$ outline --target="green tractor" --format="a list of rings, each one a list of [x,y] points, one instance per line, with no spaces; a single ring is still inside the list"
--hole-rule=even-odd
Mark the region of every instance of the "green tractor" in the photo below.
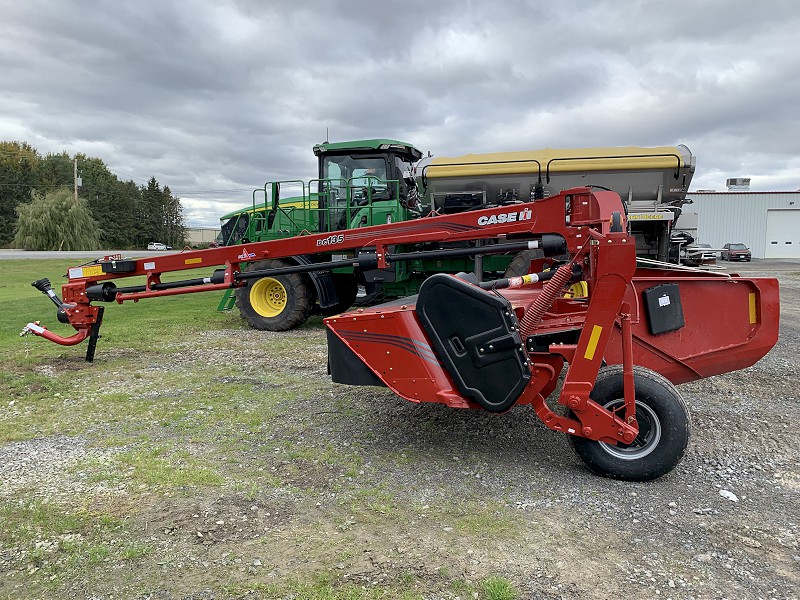
[[[332,242],[339,231],[418,218],[429,213],[432,208],[423,204],[413,172],[414,166],[423,154],[410,144],[390,139],[375,139],[341,143],[322,143],[313,148],[319,159],[319,178],[308,182],[294,181],[270,182],[253,194],[253,206],[223,216],[219,243],[226,245],[287,238],[310,233],[332,232]],[[283,331],[300,326],[313,311],[326,315],[337,314],[356,304],[369,304],[380,300],[401,297],[416,293],[425,277],[432,273],[470,271],[475,268],[475,258],[454,258],[434,261],[424,260],[395,264],[391,271],[381,270],[362,272],[355,268],[340,268],[327,271],[266,277],[253,281],[246,287],[235,290],[235,305],[251,327],[262,330]],[[321,246],[319,254],[276,260],[268,259],[251,262],[245,270],[275,269],[295,264],[309,264],[331,260],[332,256]],[[486,272],[505,273],[511,257],[485,257],[483,267]],[[284,198],[287,189],[294,193]],[[263,202],[256,196],[263,194]]]
[[[247,243],[290,238],[311,233],[331,232],[330,243],[335,244],[342,231],[424,217],[534,201],[568,188],[595,185],[616,191],[627,201],[631,220],[647,227],[641,231],[642,254],[665,255],[671,224],[678,215],[694,169],[693,157],[685,146],[650,148],[635,147],[473,154],[455,158],[422,159],[422,153],[410,144],[389,138],[318,144],[313,148],[319,164],[317,180],[269,182],[253,193],[252,206],[223,215],[219,243],[226,245],[242,244],[245,252]],[[282,332],[302,325],[313,311],[326,315],[341,313],[356,304],[368,304],[415,294],[426,277],[435,273],[475,272],[478,278],[512,276],[527,273],[536,251],[395,262],[390,269],[359,270],[356,266],[303,273],[281,274],[257,279],[234,291],[235,305],[252,328]],[[277,269],[354,257],[330,252],[322,243],[319,253],[288,258],[255,260],[246,267],[248,271]],[[444,241],[394,249],[403,252],[453,248]],[[226,297],[219,307],[231,306],[230,297]]]

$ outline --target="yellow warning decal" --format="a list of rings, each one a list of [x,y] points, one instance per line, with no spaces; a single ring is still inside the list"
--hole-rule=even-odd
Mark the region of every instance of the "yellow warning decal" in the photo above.
[[[599,325],[595,325],[592,330],[587,348],[583,357],[588,360],[592,360],[594,356],[600,336],[602,332],[603,328]]]
[[[99,276],[103,274],[102,265],[95,265],[97,266],[83,267],[83,276],[88,277]]]
[[[752,292],[749,295],[749,323],[752,324],[758,323],[757,322],[756,293]]]
[[[184,263],[187,265],[192,264],[198,264],[202,263],[202,258],[198,257],[198,258],[185,259]]]
[[[94,277],[103,275],[102,265],[91,266],[70,268],[68,274],[69,279],[74,279]]]

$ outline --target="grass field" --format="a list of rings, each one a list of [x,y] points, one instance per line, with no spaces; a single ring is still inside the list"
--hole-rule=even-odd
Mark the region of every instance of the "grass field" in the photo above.
[[[17,335],[28,321],[38,321],[65,336],[73,329],[57,322],[54,305],[29,282],[48,276],[58,292],[69,262],[46,260],[21,260],[0,262],[0,480],[8,482],[0,494],[0,597],[198,597],[210,589],[214,598],[240,597],[329,599],[424,598],[431,589],[448,598],[512,599],[517,595],[510,581],[493,572],[468,576],[437,560],[423,570],[405,565],[403,542],[391,542],[377,571],[369,547],[392,533],[409,544],[408,523],[424,518],[448,522],[459,553],[467,541],[491,538],[514,541],[522,528],[516,517],[463,499],[459,501],[401,500],[393,489],[374,478],[360,446],[345,431],[352,395],[333,394],[325,370],[324,330],[319,317],[289,335],[247,331],[236,314],[215,312],[221,293],[195,294],[107,305],[94,364],[83,361],[86,344],[64,348],[37,337]]]
[[[193,294],[108,306],[94,364],[84,362],[85,345],[63,348],[38,337],[18,337],[23,325],[34,319],[67,336],[73,330],[57,322],[53,304],[29,283],[46,275],[59,287],[67,262],[38,260],[0,263],[0,598],[203,600],[244,598],[302,600],[514,600],[605,600],[609,598],[794,598],[798,587],[798,439],[792,424],[798,420],[797,386],[800,286],[795,267],[781,272],[781,341],[765,359],[748,369],[679,386],[696,424],[686,457],[672,473],[654,482],[637,484],[592,476],[572,451],[565,435],[549,430],[528,406],[517,406],[502,414],[406,402],[387,389],[334,385],[328,376],[325,329],[319,316],[290,333],[249,331],[236,314],[215,312],[220,294]],[[719,491],[732,491],[740,501],[727,500]]]

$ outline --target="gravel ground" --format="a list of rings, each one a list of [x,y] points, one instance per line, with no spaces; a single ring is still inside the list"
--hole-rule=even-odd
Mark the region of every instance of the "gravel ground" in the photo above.
[[[182,496],[148,492],[123,481],[115,485],[95,482],[73,464],[110,462],[120,449],[97,448],[91,435],[59,435],[0,446],[0,498],[13,499],[23,493],[63,503],[77,497],[136,500],[128,525],[155,550],[131,572],[130,565],[107,565],[100,576],[73,577],[45,597],[229,598],[224,584],[279,581],[329,568],[337,581],[389,590],[410,587],[428,598],[471,598],[452,586],[454,580],[475,583],[496,574],[511,582],[521,598],[550,600],[587,598],[800,599],[800,452],[797,349],[800,345],[800,264],[761,260],[735,270],[776,275],[781,281],[781,333],[779,343],[765,359],[749,369],[680,386],[693,418],[693,436],[686,456],[674,472],[652,483],[627,483],[598,478],[584,468],[563,436],[547,430],[527,407],[514,408],[503,416],[406,403],[387,391],[326,384],[324,331],[316,327],[288,334],[208,331],[199,347],[219,347],[213,354],[189,344],[145,369],[176,372],[239,361],[253,366],[229,381],[253,386],[254,396],[265,389],[263,348],[283,334],[302,338],[304,353],[283,357],[282,371],[320,382],[318,394],[287,392],[272,418],[282,426],[264,437],[243,431],[234,458],[244,468],[259,465],[265,478],[277,477],[282,485],[259,485],[258,492],[249,494],[232,485]],[[0,595],[26,597],[28,567],[21,549],[0,548]],[[290,448],[320,448],[341,458],[327,462],[293,455]]]

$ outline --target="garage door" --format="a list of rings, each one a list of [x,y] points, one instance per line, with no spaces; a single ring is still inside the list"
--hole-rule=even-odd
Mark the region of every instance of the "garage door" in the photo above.
[[[800,258],[800,210],[767,210],[767,219],[765,258]]]

